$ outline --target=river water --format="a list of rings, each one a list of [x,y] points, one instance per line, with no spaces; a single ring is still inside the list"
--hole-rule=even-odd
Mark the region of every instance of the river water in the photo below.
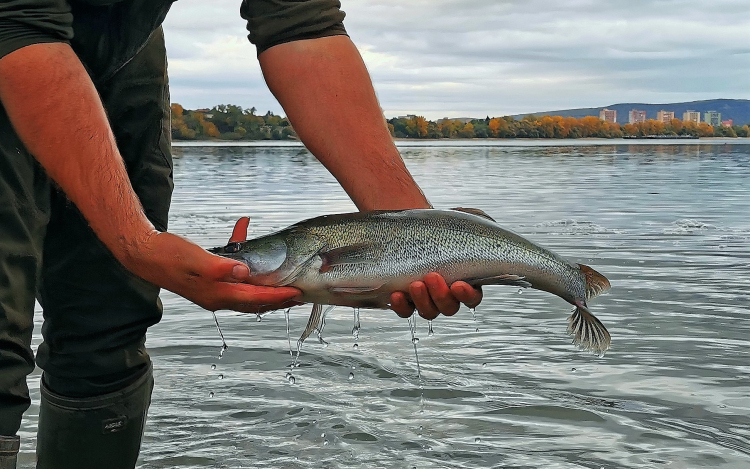
[[[465,307],[455,317],[434,320],[432,336],[424,319],[417,320],[420,378],[408,323],[389,311],[362,310],[359,338],[352,337],[353,310],[339,306],[329,314],[321,345],[313,335],[304,345],[292,384],[288,378],[291,360],[284,313],[276,312],[261,318],[224,311],[217,314],[229,347],[220,360],[221,341],[211,314],[168,292],[163,294],[165,319],[151,330],[148,339],[157,381],[140,459],[142,468],[358,467],[671,468],[750,468],[750,158],[748,140],[655,145],[624,142],[431,143],[402,146],[405,162],[435,207],[480,207],[504,226],[571,259],[592,266],[610,278],[612,289],[589,305],[612,334],[612,348],[602,359],[576,349],[565,332],[570,306],[549,293],[498,286],[485,287],[485,298],[473,317]],[[207,247],[225,244],[236,218],[251,216],[251,235],[260,235],[312,216],[354,210],[352,203],[320,164],[299,145],[207,146],[193,144],[175,148],[175,191],[170,229]],[[32,467],[36,404],[24,422],[21,467]],[[290,312],[291,344],[295,343],[307,321],[309,305]],[[35,402],[38,398],[38,371],[30,382]]]

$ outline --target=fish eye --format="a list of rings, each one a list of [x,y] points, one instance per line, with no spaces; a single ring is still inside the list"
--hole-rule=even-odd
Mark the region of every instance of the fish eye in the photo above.
[[[226,245],[224,249],[226,253],[235,253],[241,250],[241,246],[242,247],[240,242],[231,242]]]

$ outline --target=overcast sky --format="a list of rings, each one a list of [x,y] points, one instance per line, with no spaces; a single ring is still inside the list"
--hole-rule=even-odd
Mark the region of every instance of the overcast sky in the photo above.
[[[750,98],[750,12],[747,0],[371,0],[342,0],[342,8],[347,14],[345,26],[364,57],[387,117],[416,113],[430,118],[495,116],[578,107],[597,107],[620,102],[664,103],[717,98]],[[165,23],[173,101],[192,109],[227,103],[284,113],[264,84],[253,46],[247,41],[244,21],[239,16],[240,0],[181,0],[175,3]]]

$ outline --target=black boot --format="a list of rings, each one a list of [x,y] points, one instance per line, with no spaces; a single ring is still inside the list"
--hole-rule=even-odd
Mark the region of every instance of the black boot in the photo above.
[[[135,382],[120,391],[90,398],[69,398],[52,393],[42,379],[37,444],[37,469],[134,469],[138,456],[147,412],[153,387],[152,371],[150,366],[146,373]]]
[[[20,444],[20,440],[19,436],[0,436],[0,469],[16,469],[16,462]]]

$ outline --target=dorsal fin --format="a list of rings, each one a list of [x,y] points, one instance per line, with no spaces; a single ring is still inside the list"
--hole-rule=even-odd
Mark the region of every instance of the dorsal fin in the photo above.
[[[586,283],[586,299],[587,301],[595,297],[609,289],[611,285],[607,278],[590,267],[579,263],[579,267],[584,275]]]
[[[491,221],[495,222],[495,220],[483,211],[481,209],[475,208],[456,207],[451,209],[451,210],[458,211],[475,215],[482,217]]]

